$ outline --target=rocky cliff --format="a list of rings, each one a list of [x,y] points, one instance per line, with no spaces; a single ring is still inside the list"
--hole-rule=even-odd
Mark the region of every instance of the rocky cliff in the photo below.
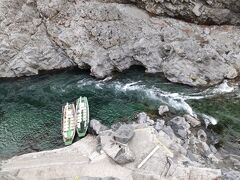
[[[239,2],[232,0],[227,2],[219,0],[213,1],[170,1],[144,0],[140,1],[128,0],[123,1],[93,0],[86,1],[82,0],[21,0],[17,1],[11,0],[0,0],[0,77],[14,77],[34,75],[43,70],[59,69],[74,66],[85,69],[91,69],[91,74],[99,78],[103,78],[115,71],[121,72],[133,65],[140,65],[146,67],[146,72],[151,73],[161,72],[171,81],[197,86],[204,86],[216,84],[225,79],[232,79],[238,77],[240,70],[240,44],[239,13]],[[194,24],[166,17],[168,16],[200,24],[230,24],[235,25],[210,26]]]
[[[145,9],[149,12],[158,15],[164,15],[176,18],[178,19],[182,19],[186,21],[200,24],[204,24],[211,25],[215,24],[219,25],[223,24],[240,25],[240,1],[236,0],[129,0],[135,3],[139,6]]]

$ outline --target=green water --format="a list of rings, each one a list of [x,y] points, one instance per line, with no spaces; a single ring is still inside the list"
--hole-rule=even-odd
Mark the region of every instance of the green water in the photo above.
[[[74,70],[28,78],[24,78],[16,80],[0,80],[0,158],[4,158],[24,153],[44,150],[62,147],[63,143],[61,133],[61,109],[65,102],[72,102],[80,96],[87,96],[90,104],[90,116],[99,120],[108,125],[118,121],[129,121],[133,119],[136,113],[143,111],[152,112],[156,112],[157,107],[161,104],[168,104],[174,109],[181,111],[186,111],[191,113],[191,108],[187,103],[191,105],[194,111],[214,116],[220,121],[217,130],[233,140],[239,135],[240,96],[236,94],[217,96],[196,100],[188,100],[184,101],[178,96],[184,96],[195,97],[195,94],[201,92],[201,90],[187,86],[170,83],[159,75],[148,75],[144,74],[144,70],[140,68],[134,68],[126,72],[115,76],[110,81],[99,81],[90,76],[88,72],[83,72],[78,70]]]

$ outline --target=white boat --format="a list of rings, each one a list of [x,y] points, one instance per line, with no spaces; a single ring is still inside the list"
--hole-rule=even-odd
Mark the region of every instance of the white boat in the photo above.
[[[67,104],[63,107],[62,124],[62,130],[63,140],[66,146],[72,144],[73,140],[75,136],[76,128],[75,108],[74,104],[65,103]]]

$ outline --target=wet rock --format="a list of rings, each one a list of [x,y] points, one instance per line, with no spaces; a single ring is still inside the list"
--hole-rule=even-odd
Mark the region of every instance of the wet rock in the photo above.
[[[134,135],[134,131],[133,126],[128,124],[123,124],[125,125],[121,125],[115,132],[114,135],[114,139],[119,142],[122,143],[126,144],[127,143],[132,139]]]
[[[110,129],[106,126],[100,123],[101,122],[95,119],[92,119],[90,122],[90,127],[91,131],[94,131],[92,132],[98,135],[101,131],[104,131]]]
[[[154,127],[154,128],[158,131],[162,130],[165,124],[165,121],[160,119],[159,118],[156,122],[156,123]]]
[[[207,140],[207,136],[204,130],[200,129],[197,133],[198,139],[204,142],[208,141]]]
[[[193,127],[196,127],[201,125],[201,123],[198,119],[193,117],[190,115],[186,114],[185,116],[184,114],[184,117],[189,124]]]
[[[158,112],[161,117],[164,113],[169,112],[169,107],[166,105],[162,105],[158,108]]]
[[[202,117],[206,126],[206,128],[207,128],[209,124],[216,125],[217,124],[217,120],[214,118],[210,116],[203,114]]]
[[[190,126],[185,120],[185,118],[181,117],[177,116],[179,117],[176,117],[172,119],[171,119],[169,123],[171,127],[175,133],[176,134],[183,138],[186,138],[189,133],[189,130]]]

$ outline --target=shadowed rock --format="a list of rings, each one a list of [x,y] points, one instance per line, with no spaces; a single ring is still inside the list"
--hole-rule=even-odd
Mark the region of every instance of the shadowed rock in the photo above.
[[[134,134],[134,130],[132,126],[131,125],[123,124],[125,125],[121,125],[115,132],[114,135],[114,139],[119,142],[122,143],[126,144],[133,138]]]

